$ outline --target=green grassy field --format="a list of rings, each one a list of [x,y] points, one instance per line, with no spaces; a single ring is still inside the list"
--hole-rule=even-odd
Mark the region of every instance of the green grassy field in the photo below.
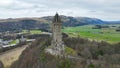
[[[30,33],[35,34],[40,34],[42,32],[39,30],[30,30]]]
[[[17,39],[12,41],[8,44],[16,44],[18,40]]]
[[[93,29],[91,28],[95,26],[93,25],[85,25],[85,26],[71,27],[66,27],[63,29],[63,33],[64,32],[68,34],[73,37],[75,37],[79,36],[84,38],[88,38],[94,40],[92,39],[99,41],[104,40],[102,41],[106,41],[112,43],[116,43],[120,42],[120,32],[116,32],[115,29],[119,26],[120,26],[120,25],[115,25],[113,26],[117,26],[116,27],[112,27],[113,25],[108,25],[111,27],[109,28],[95,29]]]
[[[27,33],[36,34],[40,34],[42,32],[39,30],[30,30],[28,33],[28,30],[24,30],[20,33],[24,33],[22,34]]]

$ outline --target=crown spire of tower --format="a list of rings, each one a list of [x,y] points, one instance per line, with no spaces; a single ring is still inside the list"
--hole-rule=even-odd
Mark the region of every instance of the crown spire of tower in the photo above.
[[[54,17],[53,22],[56,23],[61,22],[61,20],[59,15],[56,11],[56,15]]]

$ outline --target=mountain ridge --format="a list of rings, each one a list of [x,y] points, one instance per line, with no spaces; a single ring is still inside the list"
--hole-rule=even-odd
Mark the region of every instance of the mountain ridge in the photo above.
[[[13,18],[15,19],[11,18],[5,19],[0,19],[0,32],[9,31],[19,30],[28,29],[48,29],[50,24],[51,23],[52,23],[53,16],[46,16],[44,17],[40,17],[26,18],[15,18],[17,19]],[[120,24],[120,21],[104,21],[100,19],[95,18],[83,17],[77,17],[67,16],[61,15],[62,23],[63,21],[63,26],[69,27],[73,27],[77,26],[86,25],[95,24],[93,25],[98,24],[112,24],[112,23],[116,24]]]

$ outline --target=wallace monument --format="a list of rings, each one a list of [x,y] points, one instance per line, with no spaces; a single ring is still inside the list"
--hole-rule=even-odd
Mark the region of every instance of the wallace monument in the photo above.
[[[60,16],[59,16],[57,12],[56,15],[54,17],[52,25],[52,40],[51,44],[53,48],[53,50],[57,53],[55,54],[60,54],[64,53],[64,45],[62,39],[62,33],[61,28],[62,30],[62,24]]]
[[[52,49],[49,51],[52,51],[52,54],[57,55],[63,55],[65,49],[64,46],[62,39],[62,33],[61,28],[62,30],[62,24],[60,16],[58,14],[57,12],[53,19],[52,24],[52,28],[51,26],[52,32],[52,38],[51,45]]]

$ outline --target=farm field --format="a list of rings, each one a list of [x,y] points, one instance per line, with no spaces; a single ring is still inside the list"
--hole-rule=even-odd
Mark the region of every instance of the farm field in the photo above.
[[[120,31],[116,31],[117,28],[120,27],[120,25],[102,25],[105,26],[109,26],[109,28],[94,29],[92,29],[96,26],[94,25],[84,25],[84,26],[70,27],[64,27],[64,29],[62,31],[68,34],[69,36],[74,37],[78,37],[78,36],[83,38],[87,38],[91,40],[102,41],[106,41],[110,43],[116,43],[120,42]],[[43,32],[40,30],[30,30],[29,33],[32,34],[40,34]],[[28,33],[28,30],[24,30],[20,33]]]
[[[39,30],[29,30],[31,31],[26,30],[22,30],[21,34],[22,32],[23,34],[26,33],[36,34],[40,34],[42,32]]]
[[[94,25],[85,25],[85,26],[71,27],[65,27],[62,31],[66,33],[70,36],[75,37],[79,36],[83,38],[86,38],[99,41],[106,41],[110,43],[116,43],[120,42],[120,31],[116,31],[117,28],[120,27],[120,25],[106,25],[110,27],[108,28],[94,29],[92,28],[96,26]]]

